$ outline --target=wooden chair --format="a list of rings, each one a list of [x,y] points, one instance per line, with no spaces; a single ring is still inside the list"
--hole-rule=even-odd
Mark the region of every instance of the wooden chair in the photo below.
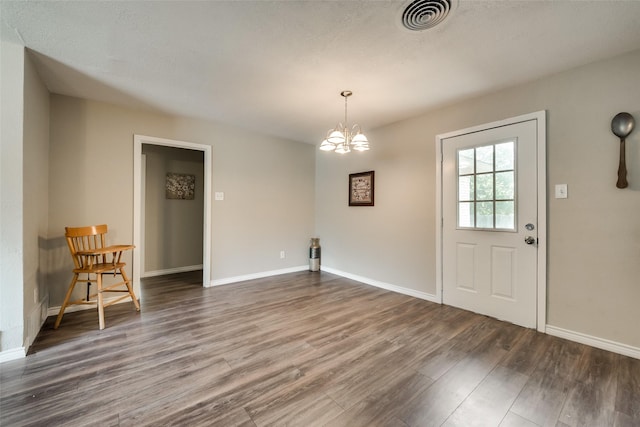
[[[99,319],[99,329],[105,329],[104,308],[129,297],[132,299],[137,311],[139,311],[140,307],[131,283],[124,270],[126,263],[121,261],[122,252],[133,249],[134,245],[117,245],[109,246],[105,245],[107,229],[107,225],[99,225],[84,227],[65,227],[65,235],[74,263],[73,276],[53,329],[59,328],[66,306],[78,304],[89,304],[97,306]],[[85,299],[69,301],[78,281],[87,283],[87,295]],[[122,280],[104,287],[103,276],[106,274],[120,275]],[[127,293],[127,295],[105,301],[104,293]],[[90,295],[90,286],[94,282],[97,286],[96,293]],[[87,279],[80,279],[80,274],[87,274]]]

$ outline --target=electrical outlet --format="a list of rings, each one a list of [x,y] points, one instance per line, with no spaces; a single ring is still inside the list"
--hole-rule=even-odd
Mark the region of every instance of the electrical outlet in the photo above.
[[[284,251],[280,251],[280,258],[283,259],[285,258],[285,251],[283,250]]]

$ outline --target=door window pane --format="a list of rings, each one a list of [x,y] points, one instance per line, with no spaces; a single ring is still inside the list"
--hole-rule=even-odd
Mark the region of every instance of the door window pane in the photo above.
[[[515,229],[515,220],[514,201],[497,201],[495,207],[496,214],[495,219],[496,222],[495,227],[499,229]]]
[[[476,175],[477,188],[476,191],[476,200],[494,200],[494,187],[493,180],[494,174],[483,174],[481,175]]]
[[[459,227],[468,228],[474,227],[474,220],[475,216],[474,211],[474,202],[460,202],[459,205],[459,210],[458,217]]]
[[[491,230],[511,231],[515,230],[516,206],[516,180],[515,161],[516,141],[514,140],[459,150],[457,155],[458,185],[458,227]]]
[[[495,148],[495,152],[496,162],[495,168],[497,171],[510,170],[514,170],[514,141],[504,143],[496,144]]]
[[[465,175],[474,173],[475,151],[474,149],[469,149],[465,150],[458,151],[458,175]]]
[[[477,202],[476,224],[476,228],[494,228],[494,222],[493,224],[494,214],[493,208],[494,202]]]
[[[469,175],[467,176],[461,176],[457,179],[459,179],[458,199],[460,201],[474,201],[474,175]]]
[[[478,147],[475,149],[476,153],[476,173],[492,172],[494,169],[494,157],[493,159],[494,145],[490,145],[488,146]]]
[[[514,199],[514,174],[513,170],[508,172],[501,172],[495,174],[495,199],[500,200]]]

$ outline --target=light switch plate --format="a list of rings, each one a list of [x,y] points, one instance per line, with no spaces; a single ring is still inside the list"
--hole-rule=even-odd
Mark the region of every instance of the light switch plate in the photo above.
[[[224,192],[215,192],[214,194],[214,198],[216,201],[220,201],[224,200]]]
[[[568,189],[567,184],[556,184],[555,187],[555,198],[558,199],[564,199],[568,198]]]

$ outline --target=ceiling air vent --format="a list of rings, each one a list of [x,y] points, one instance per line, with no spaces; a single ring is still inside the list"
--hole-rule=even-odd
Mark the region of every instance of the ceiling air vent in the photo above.
[[[420,31],[432,28],[444,21],[452,11],[455,4],[455,0],[414,0],[409,3],[402,13],[402,25],[409,30],[414,31]]]

